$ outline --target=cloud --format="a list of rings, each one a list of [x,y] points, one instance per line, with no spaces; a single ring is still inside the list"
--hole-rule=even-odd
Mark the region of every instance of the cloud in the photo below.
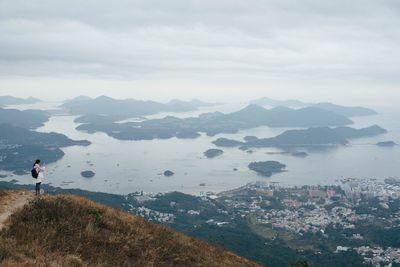
[[[226,0],[180,1],[176,0],[120,1],[90,0],[85,1],[67,0],[40,0],[36,1],[10,0],[0,0],[0,72],[2,77],[42,77],[118,79],[125,80],[150,79],[154,77],[180,77],[184,79],[238,82],[254,79],[258,80],[313,79],[319,80],[338,79],[358,81],[398,83],[400,66],[400,4],[396,1],[357,0],[353,1],[321,1],[255,0],[250,2]]]

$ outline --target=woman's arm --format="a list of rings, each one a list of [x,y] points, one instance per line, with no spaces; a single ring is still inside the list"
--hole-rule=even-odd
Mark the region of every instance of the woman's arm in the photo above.
[[[44,172],[45,171],[45,167],[43,166],[42,168],[39,164],[38,168],[38,172]]]

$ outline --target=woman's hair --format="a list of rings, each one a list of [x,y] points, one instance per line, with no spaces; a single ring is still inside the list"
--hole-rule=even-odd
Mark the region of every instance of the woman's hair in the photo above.
[[[40,164],[40,159],[37,159],[34,164],[33,166],[37,164]]]

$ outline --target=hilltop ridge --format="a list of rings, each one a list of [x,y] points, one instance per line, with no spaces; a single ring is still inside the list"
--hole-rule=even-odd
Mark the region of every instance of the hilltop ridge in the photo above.
[[[47,196],[35,199],[13,214],[9,219],[4,230],[0,232],[0,265],[5,266],[144,266],[259,266],[257,264],[199,240],[185,236],[161,226],[150,223],[143,219],[95,203],[81,197],[65,195]]]

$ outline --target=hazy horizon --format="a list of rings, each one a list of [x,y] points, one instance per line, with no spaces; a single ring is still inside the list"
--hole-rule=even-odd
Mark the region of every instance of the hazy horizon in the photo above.
[[[306,102],[331,102],[336,104],[362,106],[380,109],[396,109],[400,100],[400,92],[395,92],[385,93],[378,91],[370,91],[365,93],[352,91],[348,92],[328,94],[323,92],[319,93],[311,90],[303,92],[299,89],[287,90],[278,89],[274,90],[268,90],[256,89],[243,91],[239,89],[233,89],[228,92],[225,90],[197,90],[188,92],[184,90],[159,90],[155,89],[151,90],[146,89],[140,90],[118,89],[120,90],[108,90],[82,89],[63,91],[55,91],[51,89],[33,90],[35,89],[28,90],[20,89],[6,90],[2,88],[0,91],[0,95],[9,95],[19,97],[35,97],[45,101],[55,101],[59,102],[82,95],[93,97],[97,97],[103,95],[118,99],[124,99],[131,98],[139,100],[152,100],[162,102],[166,102],[173,99],[187,100],[196,99],[212,102],[237,103],[245,103],[258,98],[264,97],[268,97],[279,100],[287,100],[291,99],[300,100]]]

